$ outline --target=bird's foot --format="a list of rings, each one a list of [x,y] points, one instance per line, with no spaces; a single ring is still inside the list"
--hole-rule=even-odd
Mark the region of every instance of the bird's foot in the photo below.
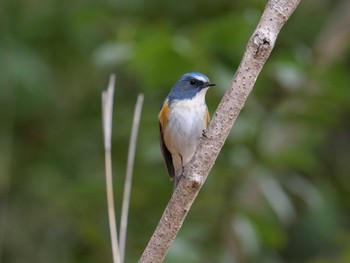
[[[185,170],[183,166],[182,168],[181,177],[185,177]]]
[[[205,129],[203,130],[202,131],[202,137],[208,138],[207,134]]]

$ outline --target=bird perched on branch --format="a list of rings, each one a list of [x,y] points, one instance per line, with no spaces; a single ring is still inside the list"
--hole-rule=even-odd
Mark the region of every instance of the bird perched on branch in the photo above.
[[[160,112],[158,116],[160,129],[160,145],[170,179],[174,182],[174,191],[184,171],[184,166],[190,162],[198,146],[203,133],[209,123],[210,117],[207,106],[205,101],[205,97],[207,90],[216,84],[210,82],[207,76],[197,72],[183,74],[175,84],[163,102]]]

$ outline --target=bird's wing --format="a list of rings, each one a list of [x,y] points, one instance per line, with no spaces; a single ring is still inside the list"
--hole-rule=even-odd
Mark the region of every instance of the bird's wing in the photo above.
[[[175,177],[175,173],[173,163],[172,156],[165,144],[164,140],[163,131],[165,130],[167,123],[167,117],[169,113],[169,103],[167,98],[163,104],[163,105],[159,114],[159,118],[160,138],[160,146],[162,154],[164,158],[169,176],[172,181]]]
[[[210,115],[207,107],[206,112],[206,117],[205,119],[206,123],[206,127],[209,123],[210,121]]]

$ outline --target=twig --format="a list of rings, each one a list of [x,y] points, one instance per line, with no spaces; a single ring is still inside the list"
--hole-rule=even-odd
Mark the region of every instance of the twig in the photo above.
[[[116,223],[113,192],[112,170],[111,153],[111,142],[112,126],[113,100],[115,80],[115,76],[113,73],[110,77],[109,84],[106,91],[102,91],[102,108],[103,128],[104,136],[105,158],[106,180],[108,210],[110,230],[113,258],[113,263],[120,263],[120,257],[118,244]]]
[[[130,199],[131,186],[133,171],[135,156],[137,142],[137,138],[140,120],[142,109],[143,104],[144,96],[143,94],[139,94],[135,107],[135,111],[134,113],[132,129],[129,146],[128,155],[126,175],[124,189],[122,209],[121,218],[119,239],[120,243],[120,259],[121,263],[123,263],[125,254],[127,226],[129,205]]]
[[[217,109],[206,133],[207,136],[203,138],[192,160],[185,168],[184,177],[180,181],[171,198],[156,229],[138,263],[159,263],[163,261],[185,218],[216,159],[237,117],[254,85],[258,75],[263,67],[273,48],[278,34],[282,27],[298,5],[301,0],[269,0],[266,6],[264,12],[256,29],[249,41],[241,63],[237,70],[230,87],[226,92]]]

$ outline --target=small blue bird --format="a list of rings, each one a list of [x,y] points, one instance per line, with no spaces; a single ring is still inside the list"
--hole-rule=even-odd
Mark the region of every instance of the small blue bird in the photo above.
[[[195,152],[204,131],[209,123],[210,117],[205,100],[205,96],[208,89],[216,84],[210,82],[207,76],[197,72],[185,73],[178,81],[177,81],[164,101],[158,116],[160,129],[160,145],[170,179],[174,182],[174,190],[183,174],[184,168],[191,160]]]

